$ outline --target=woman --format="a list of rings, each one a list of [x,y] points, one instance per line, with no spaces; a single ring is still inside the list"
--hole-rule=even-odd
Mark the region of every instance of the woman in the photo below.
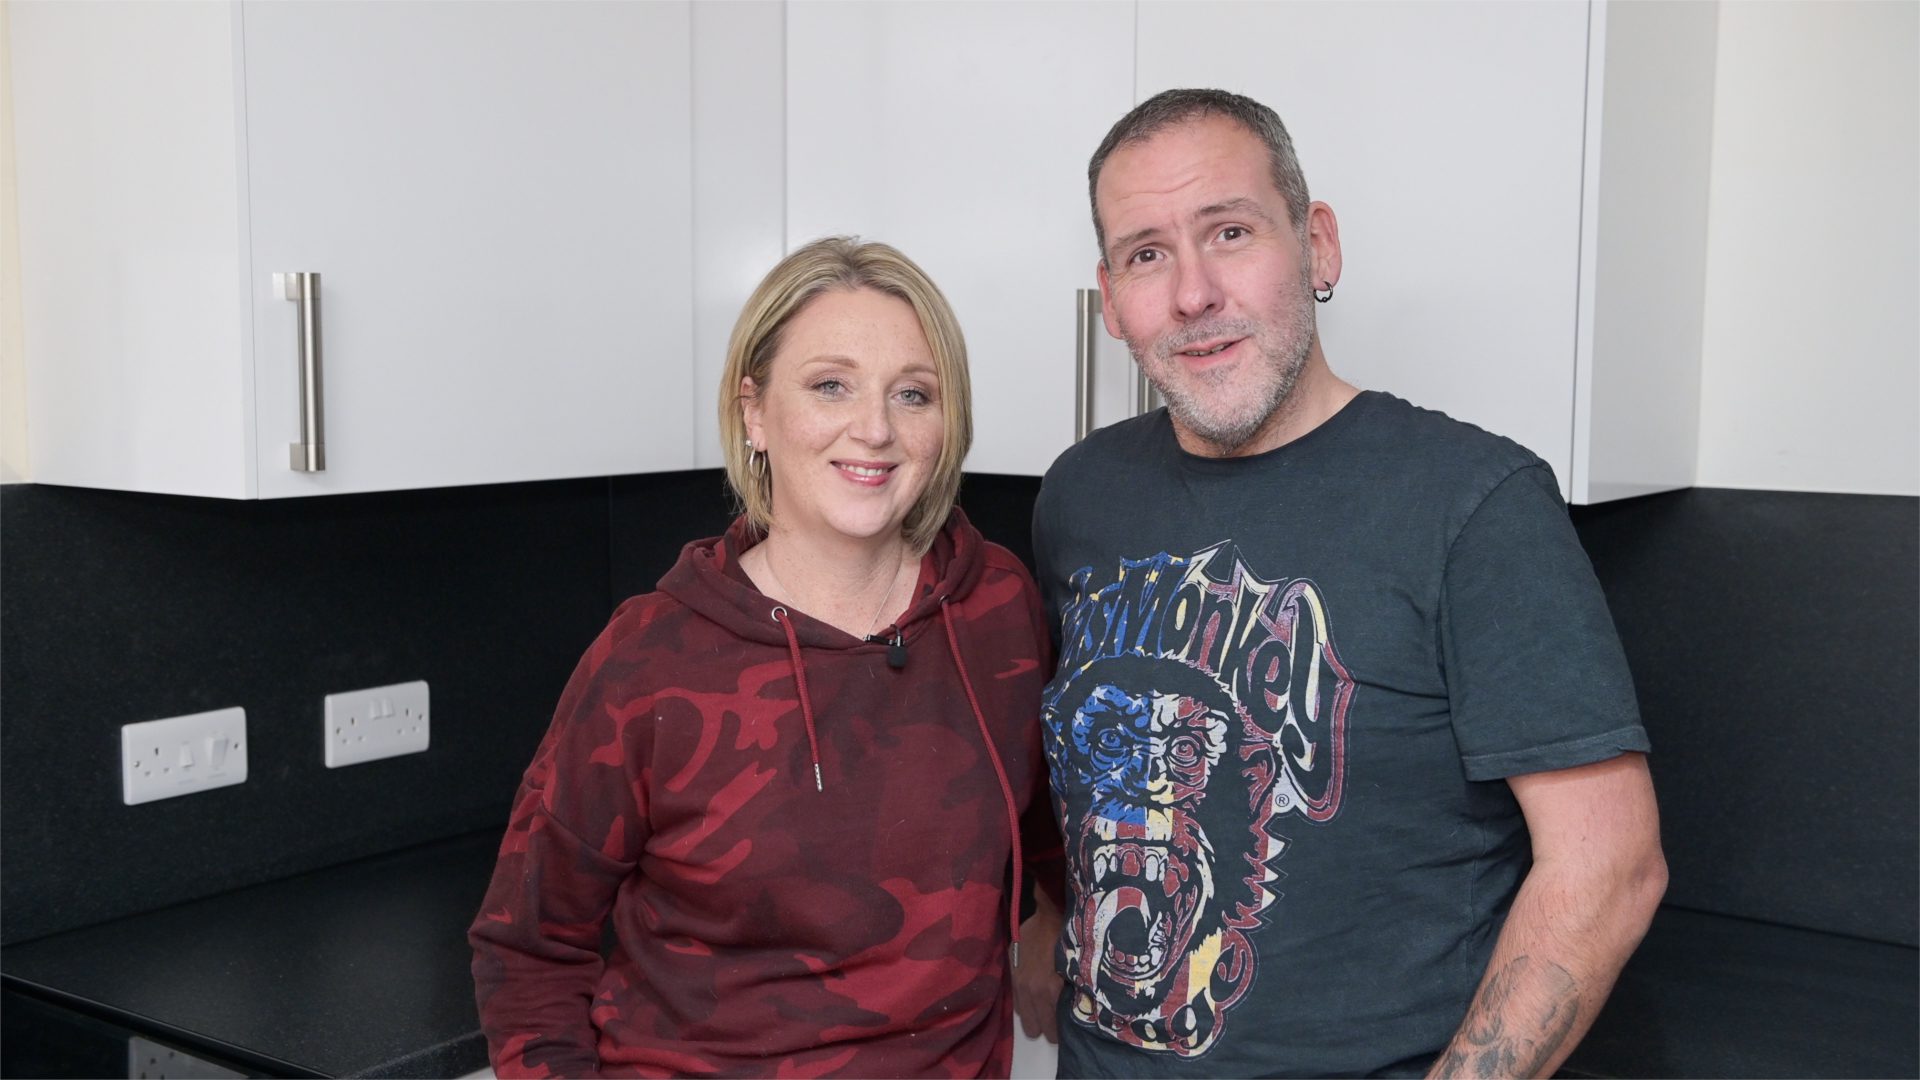
[[[690,543],[655,592],[625,601],[578,666],[520,789],[489,892],[470,932],[481,1015],[498,1075],[1008,1075],[1012,1045],[1006,943],[1017,931],[1019,885],[1038,845],[1057,857],[1038,736],[1037,701],[1051,664],[1036,588],[1018,560],[982,539],[953,505],[972,432],[964,341],[947,302],[917,266],[889,246],[829,238],[783,259],[750,298],[732,337],[719,407],[728,478],[745,510],[723,537]],[[611,952],[601,960],[603,924],[611,922]],[[1031,825],[1023,872],[1021,823]]]

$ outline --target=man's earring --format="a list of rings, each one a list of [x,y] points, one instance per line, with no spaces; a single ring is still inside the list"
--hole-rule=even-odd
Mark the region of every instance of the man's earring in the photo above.
[[[1316,302],[1324,304],[1330,301],[1333,295],[1333,288],[1330,283],[1323,282],[1321,288],[1313,290],[1313,295]]]

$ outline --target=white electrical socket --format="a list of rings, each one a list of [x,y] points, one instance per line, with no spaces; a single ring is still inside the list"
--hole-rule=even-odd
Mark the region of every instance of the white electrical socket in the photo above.
[[[425,680],[326,695],[324,712],[325,764],[330,769],[381,759],[425,751],[429,745],[429,689]]]
[[[243,1078],[245,1074],[221,1067],[174,1048],[137,1036],[130,1036],[128,1040],[128,1080],[224,1080],[228,1078]]]
[[[123,803],[133,805],[243,783],[247,778],[248,766],[244,707],[231,708],[122,726],[122,759]]]

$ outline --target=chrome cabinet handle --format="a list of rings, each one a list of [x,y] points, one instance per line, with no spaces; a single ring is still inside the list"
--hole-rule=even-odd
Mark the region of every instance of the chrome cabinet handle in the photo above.
[[[1156,390],[1145,372],[1136,366],[1136,382],[1134,390],[1134,416],[1143,415],[1158,407],[1160,403]]]
[[[281,298],[298,304],[298,352],[300,379],[300,441],[290,445],[290,469],[303,472],[324,472],[325,468],[324,416],[322,386],[322,347],[320,313],[320,275],[317,271],[273,274],[275,289]]]
[[[1075,443],[1083,440],[1094,427],[1093,389],[1096,341],[1101,313],[1099,289],[1077,289],[1076,294],[1077,307],[1076,428]]]

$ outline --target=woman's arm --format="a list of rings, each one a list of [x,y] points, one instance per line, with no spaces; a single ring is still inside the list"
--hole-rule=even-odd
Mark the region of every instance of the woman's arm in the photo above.
[[[602,970],[601,929],[621,882],[632,873],[647,835],[643,790],[637,782],[646,749],[643,726],[651,712],[649,700],[633,691],[632,668],[616,658],[618,615],[582,659],[564,693],[551,726],[522,781],[483,907],[469,931],[478,1006],[494,1069],[499,1076],[593,1076],[599,1072],[597,1036],[589,1009]]]

